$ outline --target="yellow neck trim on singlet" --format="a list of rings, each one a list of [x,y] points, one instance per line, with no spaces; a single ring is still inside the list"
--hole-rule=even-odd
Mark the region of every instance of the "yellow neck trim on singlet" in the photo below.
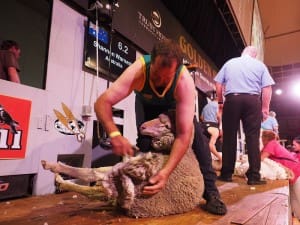
[[[184,74],[183,71],[185,68],[184,66],[180,66],[182,67],[176,72],[178,75],[179,76],[174,76],[170,81],[162,93],[161,95],[156,89],[153,83],[150,79],[150,74],[149,74],[147,75],[147,64],[145,60],[144,56],[143,56],[138,59],[141,61],[142,65],[142,71],[143,71],[141,84],[142,84],[136,91],[140,92],[141,91],[142,91],[145,86],[146,81],[147,77],[148,76],[149,76],[148,85],[149,85],[148,88],[150,88],[155,95],[159,98],[164,98],[168,92],[172,87],[174,81],[176,78],[176,83],[174,87],[173,97],[175,98],[175,93],[177,88],[178,82],[182,75]],[[150,73],[150,71],[148,72]],[[149,62],[150,64],[150,61]]]
[[[171,79],[166,87],[162,93],[161,95],[156,89],[153,83],[149,77],[149,80],[150,86],[153,91],[157,96],[161,98],[165,96],[166,93],[170,88],[173,82],[174,78],[174,75],[172,79]]]

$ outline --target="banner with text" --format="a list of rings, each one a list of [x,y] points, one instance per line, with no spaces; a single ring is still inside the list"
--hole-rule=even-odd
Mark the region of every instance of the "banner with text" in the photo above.
[[[176,19],[160,1],[156,0],[146,1],[148,0],[119,0],[119,8],[116,10],[113,21],[113,27],[119,32],[127,38],[146,51],[150,52],[155,42],[165,38],[169,38],[178,42],[182,50],[185,54],[187,63],[196,64],[201,74],[207,78],[207,80],[212,80],[216,73],[217,68],[211,60],[204,53],[193,39]]]

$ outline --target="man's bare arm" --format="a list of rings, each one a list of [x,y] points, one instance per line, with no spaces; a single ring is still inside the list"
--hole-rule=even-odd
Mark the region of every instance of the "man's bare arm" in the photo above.
[[[18,72],[17,71],[15,67],[8,67],[8,72],[9,80],[16,83],[21,83]]]
[[[272,88],[271,86],[267,86],[267,87],[262,88],[262,107],[263,121],[266,120],[269,114],[269,107],[271,99],[272,93]]]
[[[217,82],[216,83],[216,91],[218,103],[218,108],[217,117],[219,124],[219,128],[222,129],[222,118],[223,108],[223,104],[220,103],[223,103],[223,85]],[[221,134],[222,136],[222,131]]]
[[[94,106],[97,118],[99,119],[101,123],[104,127],[105,131],[109,134],[115,131],[119,131],[117,127],[113,120],[112,111],[112,106],[125,98],[135,89],[139,87],[142,73],[141,74],[142,68],[142,64],[140,60],[138,60],[127,68],[117,80],[98,98]],[[133,151],[130,144],[127,139],[122,136],[115,136],[117,137],[111,138],[111,142],[113,146],[113,150],[115,154],[121,155],[125,155],[127,154],[132,155]]]
[[[175,95],[177,103],[176,106],[176,135],[174,143],[171,152],[169,161],[166,166],[166,169],[172,172],[179,162],[187,150],[189,146],[191,140],[191,136],[193,128],[193,120],[195,113],[195,87],[194,82],[191,76],[188,71],[184,68],[182,72],[185,73],[181,77],[176,89]]]
[[[270,157],[270,153],[262,151],[261,154],[261,160],[265,160],[263,159],[268,158]]]

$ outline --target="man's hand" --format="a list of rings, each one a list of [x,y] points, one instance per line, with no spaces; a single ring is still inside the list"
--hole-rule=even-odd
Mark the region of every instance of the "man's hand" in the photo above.
[[[114,154],[122,156],[127,156],[125,155],[133,156],[134,152],[134,151],[131,144],[130,143],[126,138],[120,135],[121,136],[118,136],[111,138],[111,142],[113,151]]]
[[[262,113],[262,118],[263,116],[262,121],[264,121],[268,118],[269,112],[268,108],[267,110],[265,110],[263,108]]]
[[[219,138],[222,139],[223,137],[223,131],[220,127],[219,129]]]
[[[148,195],[152,195],[157,193],[162,190],[165,186],[168,179],[168,177],[161,169],[156,175],[152,176],[149,180],[150,186],[145,186],[143,190],[143,194]]]

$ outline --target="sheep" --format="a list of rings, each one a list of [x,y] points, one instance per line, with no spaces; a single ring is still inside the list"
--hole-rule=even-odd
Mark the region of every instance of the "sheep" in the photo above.
[[[181,213],[188,212],[198,206],[204,190],[204,185],[198,162],[190,145],[186,153],[169,178],[164,189],[154,195],[148,196],[143,196],[142,191],[143,187],[148,184],[148,179],[162,168],[169,155],[164,153],[169,153],[174,139],[174,135],[171,131],[173,123],[171,123],[170,117],[165,114],[161,114],[158,118],[144,123],[141,127],[141,134],[152,136],[152,143],[153,151],[146,153],[139,153],[134,157],[130,157],[123,162],[121,162],[110,168],[77,168],[68,166],[61,163],[50,163],[43,160],[42,163],[44,169],[50,170],[55,173],[63,173],[90,182],[97,181],[96,186],[88,186],[78,185],[62,179],[60,175],[56,175],[56,181],[59,185],[60,189],[75,191],[93,198],[100,198],[107,197],[111,199],[116,199],[117,205],[124,209],[127,215],[133,217],[155,217]]]

